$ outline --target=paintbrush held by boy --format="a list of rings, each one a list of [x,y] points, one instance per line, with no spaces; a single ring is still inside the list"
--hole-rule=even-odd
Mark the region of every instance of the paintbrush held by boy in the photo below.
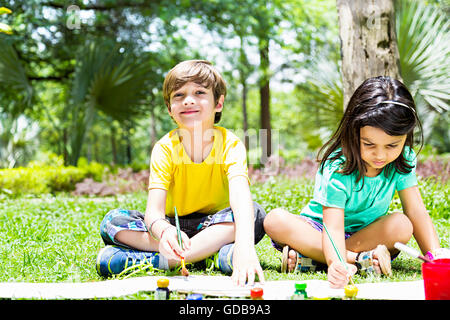
[[[101,235],[107,246],[99,252],[97,260],[97,272],[103,276],[119,273],[131,264],[150,263],[156,268],[167,269],[178,267],[182,262],[190,263],[207,260],[223,272],[231,274],[235,283],[241,285],[254,283],[256,275],[263,282],[264,276],[254,246],[264,236],[263,221],[265,213],[261,206],[251,200],[245,147],[238,137],[225,128],[216,125],[221,119],[226,93],[226,83],[210,62],[199,60],[189,60],[178,64],[166,75],[163,86],[163,94],[168,112],[177,126],[157,142],[152,151],[151,157],[148,199],[145,214],[134,210],[114,209],[106,215],[101,224]],[[179,229],[175,225],[175,206],[179,220]],[[184,273],[188,270],[182,267]]]
[[[184,250],[183,242],[182,240],[180,227],[178,215],[176,207],[174,207],[175,220],[177,231],[177,235],[178,243],[182,250],[183,248]],[[182,260],[180,261],[181,265],[181,272],[183,276],[189,276],[189,273],[187,269],[186,270],[185,259],[183,256],[179,258]]]

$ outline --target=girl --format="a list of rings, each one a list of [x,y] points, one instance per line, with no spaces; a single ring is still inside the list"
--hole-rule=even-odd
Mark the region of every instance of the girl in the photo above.
[[[320,150],[318,156],[320,164],[316,177],[314,195],[312,199],[299,215],[292,214],[281,208],[274,209],[267,216],[264,222],[265,231],[272,238],[277,249],[283,248],[282,271],[313,270],[317,267],[328,268],[328,280],[333,288],[344,287],[348,282],[350,276],[359,270],[363,273],[391,274],[391,254],[394,258],[399,253],[394,247],[395,242],[407,243],[413,234],[424,254],[440,248],[439,240],[423,202],[419,191],[415,172],[416,156],[412,148],[414,140],[414,127],[422,127],[417,116],[413,99],[406,87],[400,81],[383,76],[368,79],[362,83],[352,96],[337,130],[332,137]],[[340,251],[347,261],[347,269],[342,265],[323,229],[324,223]],[[397,212],[388,214],[389,205],[396,191],[398,191],[404,214]],[[422,134],[419,141],[422,145]]]

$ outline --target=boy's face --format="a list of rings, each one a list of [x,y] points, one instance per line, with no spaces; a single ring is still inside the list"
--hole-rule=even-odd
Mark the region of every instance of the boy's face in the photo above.
[[[192,82],[188,82],[177,90],[173,91],[170,96],[170,104],[169,113],[181,129],[182,128],[186,128],[186,129],[201,125],[203,129],[213,128],[215,113],[222,111],[224,98],[222,95],[216,105],[215,103],[212,88],[206,88],[199,84]]]

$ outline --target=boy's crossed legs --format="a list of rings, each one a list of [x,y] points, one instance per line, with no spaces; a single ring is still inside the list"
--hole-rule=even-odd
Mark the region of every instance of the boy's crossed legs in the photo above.
[[[326,265],[326,261],[322,248],[322,232],[318,230],[309,223],[306,217],[292,214],[282,208],[278,208],[271,211],[267,216],[264,222],[264,227],[266,232],[277,244],[283,245],[288,244],[291,249],[288,253],[288,271],[293,271],[296,265],[297,256],[297,252],[318,262]],[[347,262],[355,264],[358,253],[375,249],[379,244],[385,245],[391,255],[395,255],[399,253],[394,247],[395,242],[407,243],[411,237],[413,230],[411,222],[406,215],[397,212],[381,217],[366,227],[356,232],[346,236],[345,244],[347,250],[346,254]],[[376,249],[373,255],[373,266],[378,274],[381,272]]]
[[[191,238],[191,250],[189,250],[184,258],[185,258],[186,263],[192,263],[200,261],[210,256],[219,251],[219,249],[228,244],[234,242],[234,223],[230,222],[225,222],[221,223],[215,224],[198,233]],[[116,234],[115,239],[119,242],[140,251],[156,252],[159,251],[159,242],[151,237],[148,233],[139,231],[127,230],[122,230]],[[175,267],[180,264],[178,260],[168,260],[169,269]]]
[[[112,257],[108,256],[120,250],[127,253],[127,248],[132,250],[130,259],[138,256],[151,261],[158,268],[166,269],[176,267],[180,263],[176,260],[168,260],[158,253],[159,249],[159,242],[150,236],[144,222],[144,216],[141,212],[134,210],[115,209],[109,212],[104,218],[100,227],[101,236],[105,244],[119,246],[115,251],[102,249],[97,258],[97,271],[102,276],[107,276],[121,272],[126,266],[114,269],[109,267]],[[233,213],[230,207],[211,215],[193,214],[187,217],[180,217],[180,227],[191,239],[191,248],[187,253],[185,257],[186,262],[197,262],[209,257],[219,251],[219,257],[222,251],[230,258],[226,265],[219,264],[221,271],[228,273],[232,271],[232,245],[226,246],[234,242],[235,229]],[[266,215],[264,209],[254,202],[254,214],[255,244],[261,240],[264,235],[263,221]],[[170,224],[175,225],[174,218],[169,218]]]

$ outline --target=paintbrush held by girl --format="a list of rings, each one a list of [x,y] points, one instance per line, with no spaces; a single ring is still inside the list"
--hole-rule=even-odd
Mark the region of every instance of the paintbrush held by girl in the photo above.
[[[134,210],[116,209],[109,212],[101,223],[101,236],[107,246],[100,251],[97,258],[97,272],[104,277],[119,273],[136,264],[150,264],[155,268],[167,270],[178,267],[182,263],[192,263],[206,260],[223,272],[232,274],[233,281],[238,285],[253,284],[256,278],[264,282],[264,276],[254,246],[264,236],[263,221],[266,212],[257,204],[253,202],[250,192],[245,145],[227,129],[214,125],[220,121],[226,93],[226,84],[222,77],[208,61],[190,60],[179,63],[166,75],[163,86],[163,95],[169,114],[176,124],[176,128],[169,132],[156,143],[151,154],[148,200],[145,214]],[[179,215],[179,228],[176,227],[174,207]]]
[[[318,153],[319,168],[316,175],[313,199],[299,212],[291,213],[281,208],[274,209],[267,216],[264,222],[265,231],[272,238],[274,247],[283,251],[282,262],[282,271],[309,271],[317,269],[328,270],[328,279],[332,287],[343,287],[349,282],[349,277],[358,271],[364,273],[391,274],[391,262],[400,252],[394,247],[395,242],[407,243],[413,235],[423,253],[448,254],[448,249],[441,249],[437,234],[421,197],[415,171],[417,161],[413,146],[415,139],[414,129],[419,129],[419,140],[422,145],[421,126],[411,94],[400,81],[384,76],[366,79],[357,89],[350,100],[336,132]],[[323,223],[326,225],[340,252],[345,253],[347,269],[339,260],[328,238],[323,231]],[[401,201],[403,212],[389,212],[389,207],[396,191]]]

